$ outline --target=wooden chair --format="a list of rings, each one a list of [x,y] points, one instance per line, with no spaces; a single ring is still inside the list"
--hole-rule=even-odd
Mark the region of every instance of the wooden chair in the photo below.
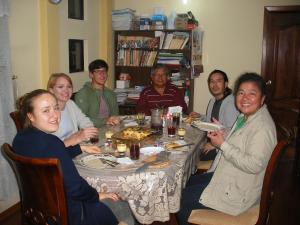
[[[265,174],[262,189],[260,204],[255,205],[245,212],[237,216],[233,216],[220,212],[221,211],[203,209],[193,210],[191,214],[188,219],[188,223],[196,225],[262,225],[267,223],[269,212],[273,197],[275,182],[275,175],[279,159],[280,159],[288,145],[286,141],[281,141],[276,146],[268,163]]]
[[[64,189],[63,179],[60,164],[58,159],[46,158],[33,158],[25,157],[15,154],[9,144],[5,143],[2,147],[3,154],[10,164],[15,173],[19,188],[21,203],[22,224],[44,225],[48,224],[63,225],[68,225],[68,218],[67,207]]]
[[[197,164],[196,166],[197,168],[197,173],[203,173],[207,171],[211,166],[213,162],[213,160],[203,161],[200,160]]]
[[[18,111],[13,111],[15,112],[11,112],[10,115],[10,116],[14,122],[16,127],[17,131],[19,131],[23,129],[23,125],[21,121],[20,116]]]

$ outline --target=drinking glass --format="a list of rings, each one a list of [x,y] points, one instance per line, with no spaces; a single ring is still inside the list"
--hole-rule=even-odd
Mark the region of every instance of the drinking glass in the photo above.
[[[130,158],[133,160],[137,160],[139,159],[140,151],[140,143],[136,142],[132,142],[130,146]]]
[[[174,137],[176,132],[176,128],[172,117],[171,118],[167,118],[166,122],[167,124],[167,128],[168,136],[170,137]]]
[[[174,113],[172,114],[174,125],[177,127],[179,127],[180,123],[180,115],[181,117],[180,113],[176,112],[178,113]]]
[[[178,127],[177,133],[179,137],[179,139],[183,140],[186,133],[186,132],[185,128],[180,127],[179,129]]]
[[[117,150],[119,154],[120,157],[124,157],[127,150],[127,147],[125,143],[121,142],[117,143]]]
[[[97,144],[99,141],[99,137],[100,136],[96,135],[90,138],[90,142],[93,144]]]
[[[136,118],[138,125],[144,125],[145,123],[145,114],[143,113],[138,113],[136,116]]]

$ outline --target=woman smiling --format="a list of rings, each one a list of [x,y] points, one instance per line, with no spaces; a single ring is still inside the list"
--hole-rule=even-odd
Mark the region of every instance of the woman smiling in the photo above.
[[[214,209],[232,215],[237,215],[244,212],[254,205],[259,203],[265,170],[274,148],[277,142],[275,125],[264,103],[265,97],[265,83],[262,77],[254,73],[247,73],[240,76],[236,82],[235,91],[235,102],[238,109],[241,113],[231,130],[228,136],[224,138],[224,132],[220,131],[209,132],[207,136],[210,138],[212,145],[220,150],[215,159],[212,168],[213,172],[202,175],[192,177],[183,191],[182,198],[182,205],[178,216],[181,225],[185,224],[190,213],[193,209],[208,208]]]
[[[53,134],[57,136],[62,140],[63,140],[66,146],[73,146],[82,142],[90,139],[95,136],[98,136],[98,129],[94,127],[93,123],[91,121],[70,98],[71,98],[73,91],[73,87],[71,78],[67,75],[63,73],[57,73],[51,75],[48,81],[47,87],[50,92],[54,94],[58,102],[59,109],[61,112],[61,118],[60,122],[59,129]],[[81,150],[91,153],[100,153],[100,148],[96,146],[91,146],[81,145]]]

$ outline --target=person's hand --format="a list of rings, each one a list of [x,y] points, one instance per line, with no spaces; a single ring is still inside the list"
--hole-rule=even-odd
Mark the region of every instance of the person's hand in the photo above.
[[[108,125],[113,125],[114,126],[119,124],[120,123],[120,119],[118,117],[112,116],[110,117],[109,117],[106,123]]]
[[[88,128],[84,128],[77,132],[78,133],[78,137],[80,140],[80,142],[85,141],[91,140],[89,139],[96,136],[98,136],[99,132],[99,131],[97,128],[93,127],[86,127]]]
[[[210,138],[211,142],[212,145],[218,148],[222,145],[225,139],[224,136],[224,131],[222,130],[216,130],[218,131],[214,131],[208,132],[207,137]]]
[[[201,150],[201,154],[205,154],[205,155],[210,151],[216,148],[209,142],[207,142],[204,146],[202,152]]]
[[[119,196],[115,193],[109,192],[100,192],[99,194],[99,198],[100,200],[107,199],[112,199],[113,201],[117,201],[119,200]]]
[[[80,147],[82,151],[90,154],[94,154],[101,153],[101,151],[100,147],[93,145],[80,145]]]
[[[73,146],[77,144],[79,144],[84,141],[89,141],[91,137],[98,136],[99,131],[98,130],[97,128],[93,127],[90,127],[82,129],[75,133],[70,136],[64,140],[64,143],[66,147]]]
[[[196,118],[200,117],[200,114],[196,112],[191,112],[189,115],[189,117]]]

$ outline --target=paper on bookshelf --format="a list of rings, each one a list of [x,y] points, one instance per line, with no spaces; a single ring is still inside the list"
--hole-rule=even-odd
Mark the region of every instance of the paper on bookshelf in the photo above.
[[[173,33],[168,33],[166,37],[164,42],[163,49],[169,49],[170,44],[173,38]]]

